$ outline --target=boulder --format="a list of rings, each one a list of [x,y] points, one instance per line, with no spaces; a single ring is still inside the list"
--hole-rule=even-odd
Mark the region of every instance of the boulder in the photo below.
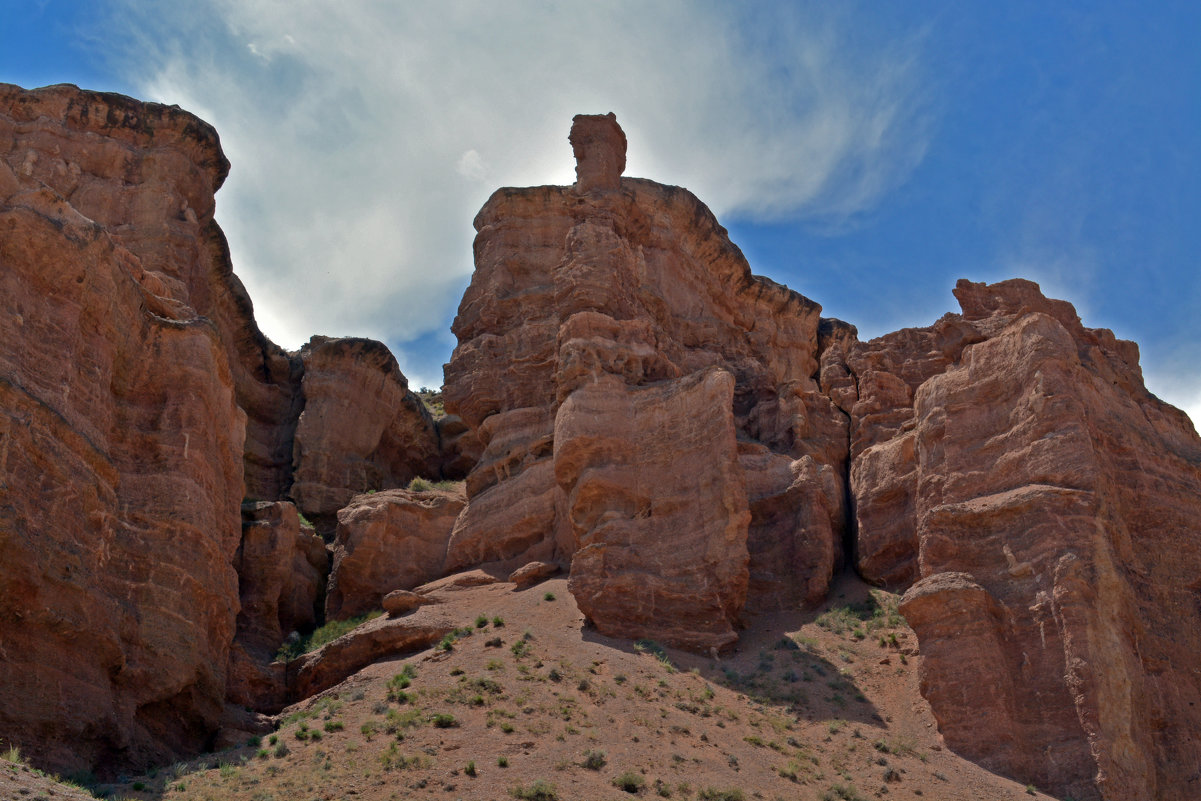
[[[416,491],[395,489],[357,496],[338,513],[338,527],[333,553],[333,564],[325,606],[326,619],[342,619],[379,609],[386,594],[397,589],[408,590],[443,575],[448,541],[455,521],[465,504],[461,491]]]
[[[560,408],[555,431],[555,475],[565,495],[575,546],[568,587],[586,618],[603,634],[630,638],[647,637],[678,647],[702,651],[727,648],[737,641],[735,623],[745,601],[747,578],[746,531],[750,519],[743,476],[739,468],[731,407],[735,379],[725,370],[710,368],[681,379],[633,389],[614,377],[575,390]]]
[[[394,617],[400,616],[423,605],[438,602],[433,598],[406,590],[395,590],[384,596],[381,605],[385,612]]]
[[[517,589],[524,589],[546,580],[560,572],[559,564],[540,562],[530,562],[514,571],[508,577],[508,581],[514,583]]]

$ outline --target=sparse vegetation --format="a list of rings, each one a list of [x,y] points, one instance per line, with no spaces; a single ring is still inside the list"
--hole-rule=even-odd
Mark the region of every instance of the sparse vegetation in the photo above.
[[[527,788],[519,784],[509,791],[510,795],[523,801],[558,801],[559,797],[555,786],[542,780],[537,780],[534,784]]]
[[[290,661],[306,653],[316,650],[326,644],[346,634],[363,623],[376,618],[383,614],[382,610],[378,610],[366,614],[339,621],[330,621],[307,635],[294,638],[284,644],[276,653],[276,659],[282,661]]]
[[[428,387],[422,386],[415,393],[432,416],[436,419],[442,418],[446,415],[442,392],[440,389],[433,389]]]
[[[868,801],[865,797],[860,794],[853,784],[836,784],[829,787],[820,797],[821,801]]]
[[[415,477],[409,483],[406,488],[410,491],[417,492],[442,491],[446,492],[453,491],[461,486],[462,482],[451,481],[447,480],[432,480],[422,477]]]
[[[606,754],[602,751],[591,750],[585,752],[583,761],[581,764],[584,768],[595,771],[598,771],[606,765]]]
[[[645,778],[636,772],[630,771],[626,771],[612,779],[612,784],[616,787],[628,793],[635,794],[639,792],[645,787],[646,783]]]
[[[699,791],[698,798],[701,801],[745,801],[745,796],[741,790],[736,788],[723,790],[711,787],[707,787]]]

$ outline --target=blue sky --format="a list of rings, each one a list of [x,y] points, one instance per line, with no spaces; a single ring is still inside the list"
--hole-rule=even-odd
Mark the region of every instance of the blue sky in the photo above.
[[[233,166],[217,214],[266,333],[295,349],[312,333],[373,336],[389,343],[414,385],[436,385],[454,342],[448,327],[471,271],[471,217],[496,186],[571,182],[573,165],[566,137],[572,114],[615,111],[630,140],[629,173],[687,187],[713,208],[757,271],[787,284],[858,327],[863,338],[931,321],[957,307],[951,294],[955,279],[1029,278],[1076,305],[1085,323],[1139,341],[1149,388],[1201,418],[1201,3],[909,2],[898,4],[632,2],[540,3],[199,0],[186,4],[126,0],[9,2],[0,26],[0,80],[28,87],[63,82],[181,105],[216,125]]]

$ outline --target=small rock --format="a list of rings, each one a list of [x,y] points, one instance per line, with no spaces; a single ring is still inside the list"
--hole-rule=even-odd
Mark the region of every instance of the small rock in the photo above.
[[[560,569],[558,564],[535,561],[527,564],[512,572],[508,577],[508,581],[516,584],[518,589],[523,589],[546,579],[558,573]]]
[[[437,603],[437,600],[406,590],[396,590],[387,594],[382,601],[383,608],[390,616],[397,617],[415,609],[424,604]]]

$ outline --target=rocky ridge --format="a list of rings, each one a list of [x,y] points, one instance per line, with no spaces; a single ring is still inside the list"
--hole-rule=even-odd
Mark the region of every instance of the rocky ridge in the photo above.
[[[0,730],[45,766],[107,768],[161,763],[256,729],[241,706],[272,713],[387,655],[427,647],[455,625],[428,600],[440,592],[563,569],[580,613],[601,635],[650,638],[715,656],[733,649],[751,616],[820,604],[842,565],[895,592],[922,646],[921,687],[947,746],[990,769],[1072,798],[1190,798],[1201,769],[1196,652],[1201,442],[1187,418],[1143,389],[1136,345],[1082,325],[1070,303],[1046,299],[1030,281],[957,285],[962,313],[866,342],[810,300],[752,272],[711,213],[688,191],[622,175],[627,140],[612,115],[576,117],[569,139],[578,161],[575,186],[498,190],[476,217],[476,271],[452,327],[460,342],[446,369],[446,419],[434,421],[379,342],[318,337],[292,355],[261,336],[213,215],[213,195],[229,169],[212,128],[181,110],[61,86],[32,91],[0,86],[0,327],[1,535]],[[270,661],[289,632],[386,604],[396,611],[291,664]],[[412,478],[464,475],[466,496],[398,490]]]

